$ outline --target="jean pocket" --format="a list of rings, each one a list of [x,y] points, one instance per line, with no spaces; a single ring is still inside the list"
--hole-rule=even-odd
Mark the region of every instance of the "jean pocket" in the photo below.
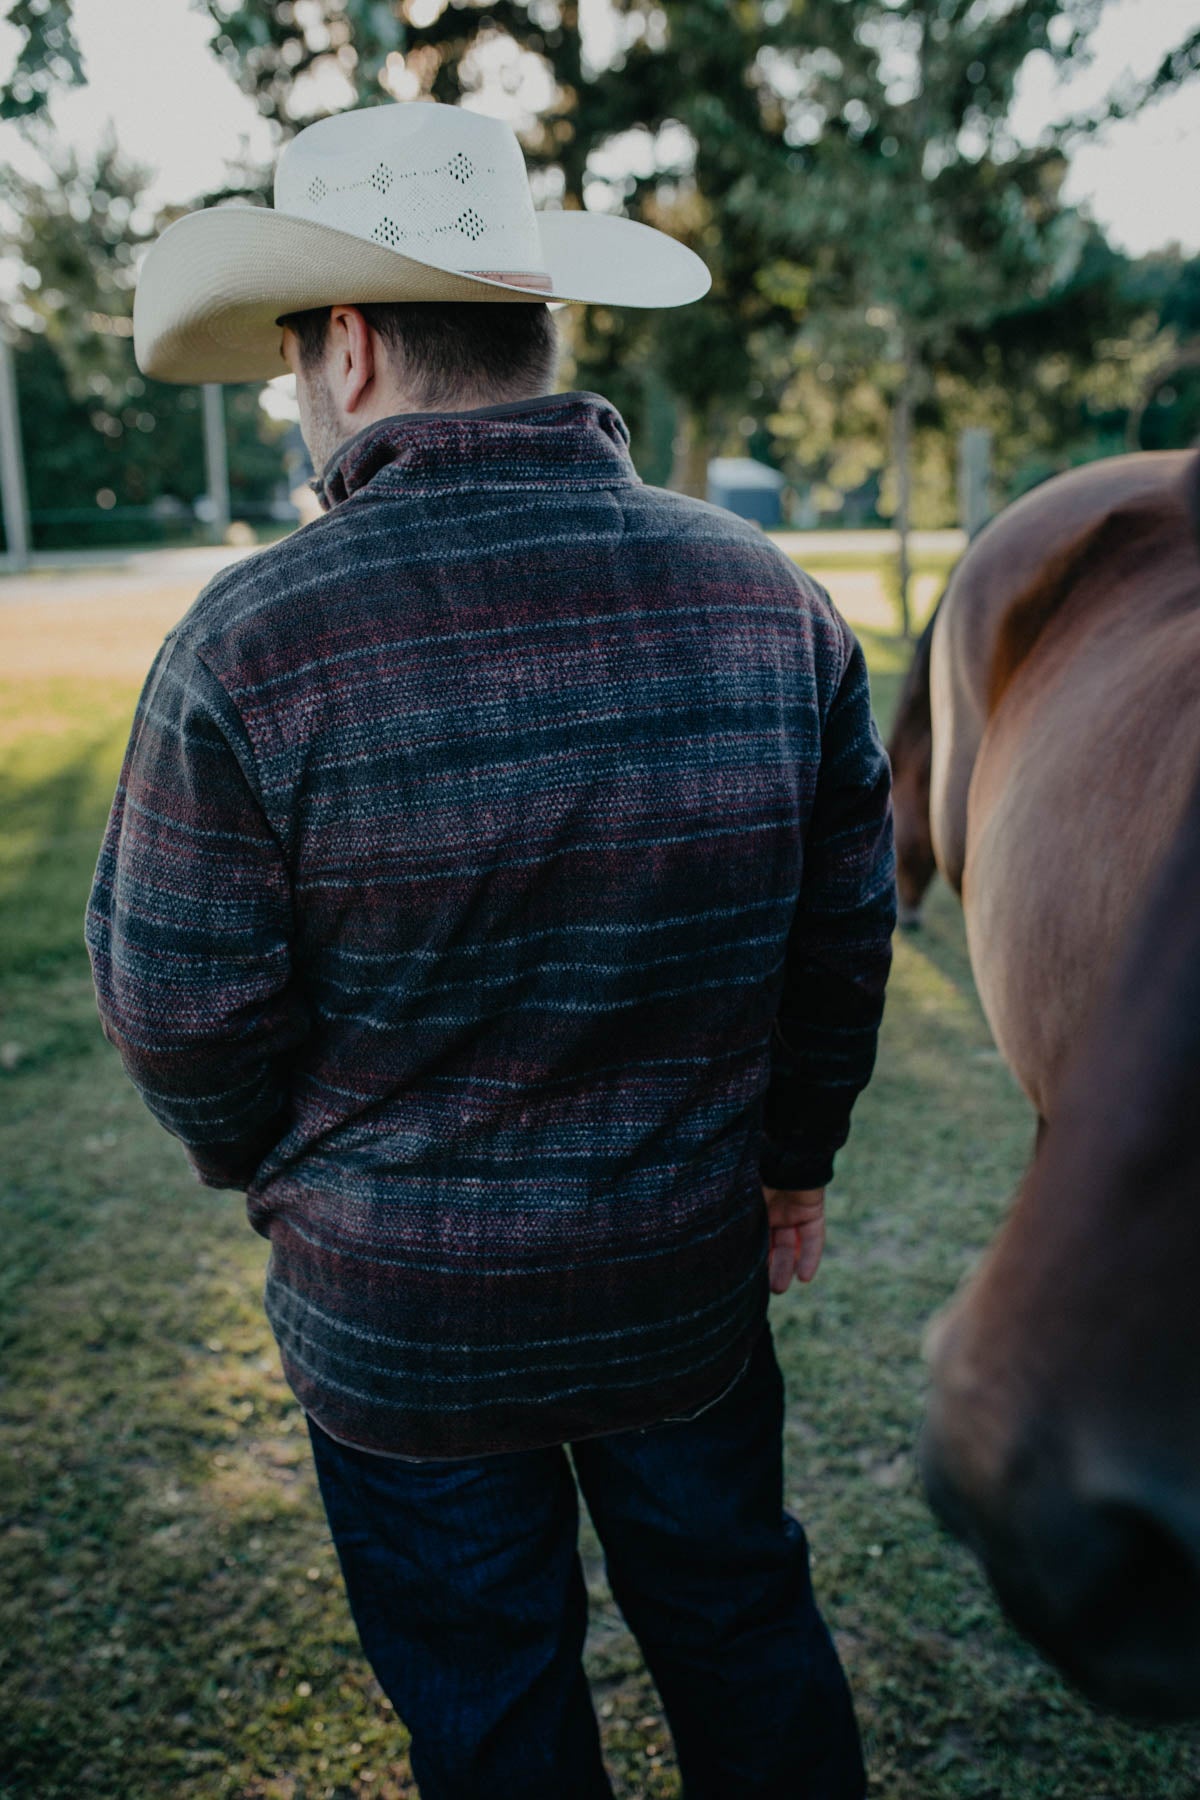
[[[658,1429],[661,1425],[689,1422],[703,1415],[724,1400],[743,1379],[749,1366],[750,1355],[745,1361],[735,1375],[717,1394],[687,1414],[667,1415],[655,1425],[639,1428],[639,1434]]]

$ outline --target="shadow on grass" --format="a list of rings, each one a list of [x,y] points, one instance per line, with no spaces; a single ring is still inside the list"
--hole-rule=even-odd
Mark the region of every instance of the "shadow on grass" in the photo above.
[[[0,933],[4,946],[0,979],[51,975],[72,962],[87,967],[83,936],[85,910],[113,791],[106,774],[112,751],[112,733],[104,733],[73,747],[70,757],[34,777],[18,768],[0,772],[0,813],[6,821],[7,846],[0,882]]]
[[[8,1318],[6,1413],[0,1464],[8,1527],[0,1537],[0,1681],[5,1697],[0,1728],[0,1792],[43,1800],[220,1800],[413,1795],[403,1730],[374,1684],[356,1642],[314,1483],[301,1413],[284,1385],[260,1298],[266,1246],[247,1229],[240,1197],[198,1190],[108,1058],[98,1054],[62,1083],[44,1071],[28,1078],[43,1099],[24,1133],[5,1129],[5,1151],[23,1170],[22,1198],[52,1211],[58,1249]],[[592,1563],[593,1628],[588,1657],[617,1792],[631,1800],[666,1800],[678,1791],[656,1697]],[[68,1124],[52,1141],[32,1137],[53,1103]],[[17,1237],[32,1224],[18,1204],[11,1223]]]
[[[376,1692],[357,1650],[310,1473],[302,1417],[284,1386],[259,1300],[265,1247],[247,1228],[240,1199],[199,1190],[104,1053],[65,1075],[42,1069],[25,1077],[43,1104],[4,1129],[5,1163],[23,1176],[9,1215],[13,1238],[53,1236],[52,1254],[6,1316],[5,1424],[0,1480],[6,1499],[0,1586],[3,1792],[47,1800],[289,1794],[301,1772],[309,1793],[357,1793],[368,1770],[374,1794],[411,1792],[402,1734]]]
[[[109,775],[116,752],[111,731],[74,742],[67,757],[55,743],[45,766],[34,770],[16,764],[0,770],[0,815],[6,820],[5,845],[0,871],[0,1000],[3,1007],[4,1054],[0,1061],[0,1087],[11,1100],[11,1074],[85,1054],[101,1040],[84,937],[85,913],[113,788]]]

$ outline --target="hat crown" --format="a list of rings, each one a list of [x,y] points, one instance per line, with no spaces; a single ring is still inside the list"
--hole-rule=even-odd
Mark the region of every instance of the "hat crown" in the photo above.
[[[279,157],[274,192],[275,210],[348,233],[447,269],[467,271],[541,271],[542,251],[523,155],[514,131],[503,122],[458,107],[429,102],[395,102],[359,109],[318,121],[297,134]]]

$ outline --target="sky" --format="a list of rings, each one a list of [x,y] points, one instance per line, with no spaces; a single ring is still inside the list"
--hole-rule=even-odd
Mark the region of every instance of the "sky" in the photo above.
[[[244,153],[266,164],[273,154],[270,130],[207,47],[213,26],[185,0],[75,0],[78,31],[89,80],[86,88],[56,99],[53,120],[62,137],[82,148],[93,146],[110,119],[125,152],[155,171],[149,200],[185,202],[222,182],[227,159]],[[1067,195],[1090,210],[1120,248],[1137,255],[1177,240],[1187,251],[1200,252],[1200,85],[1200,80],[1079,149],[1072,163]],[[1033,140],[1054,119],[1092,106],[1127,70],[1136,75],[1151,73],[1166,50],[1200,25],[1200,0],[1110,0],[1095,36],[1093,67],[1060,84],[1048,58],[1032,57],[1024,73],[1012,122],[1022,140]],[[507,93],[503,77],[522,73],[497,67],[475,105],[518,121],[524,104],[538,104],[537,81]],[[605,60],[615,29],[605,0],[583,0],[585,46],[597,61]],[[13,126],[0,126],[0,156],[27,167],[31,156]],[[0,24],[0,72],[11,64],[17,33]],[[438,10],[438,0],[409,0],[410,8]],[[397,97],[403,97],[404,72],[398,69]]]

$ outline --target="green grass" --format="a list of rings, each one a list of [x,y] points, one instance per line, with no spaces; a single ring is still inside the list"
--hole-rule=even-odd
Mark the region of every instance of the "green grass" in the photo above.
[[[0,1527],[0,1797],[17,1800],[301,1800],[413,1794],[402,1733],[358,1654],[310,1471],[301,1417],[283,1384],[259,1296],[266,1247],[245,1225],[240,1198],[198,1189],[178,1149],[144,1113],[98,1029],[81,937],[83,907],[137,687],[59,678],[0,695],[5,722],[0,797],[7,849],[0,870],[3,1017],[0,1021],[0,1337],[3,1523]],[[1094,1715],[1004,1625],[973,1562],[935,1528],[918,1490],[911,1454],[922,1405],[921,1328],[992,1234],[1029,1148],[1028,1112],[990,1044],[971,985],[957,906],[938,891],[923,935],[899,942],[876,1079],[862,1102],[831,1198],[831,1245],[817,1284],[773,1302],[773,1322],[789,1388],[789,1503],[810,1529],[819,1595],[840,1642],[859,1703],[875,1796],[931,1800],[1194,1800],[1200,1789],[1200,1740],[1194,1732],[1144,1733]],[[604,1586],[594,1537],[583,1540],[594,1605],[588,1658],[613,1778],[621,1799],[665,1800],[679,1791],[655,1696]],[[882,713],[889,709],[905,659],[894,638],[864,631]]]

